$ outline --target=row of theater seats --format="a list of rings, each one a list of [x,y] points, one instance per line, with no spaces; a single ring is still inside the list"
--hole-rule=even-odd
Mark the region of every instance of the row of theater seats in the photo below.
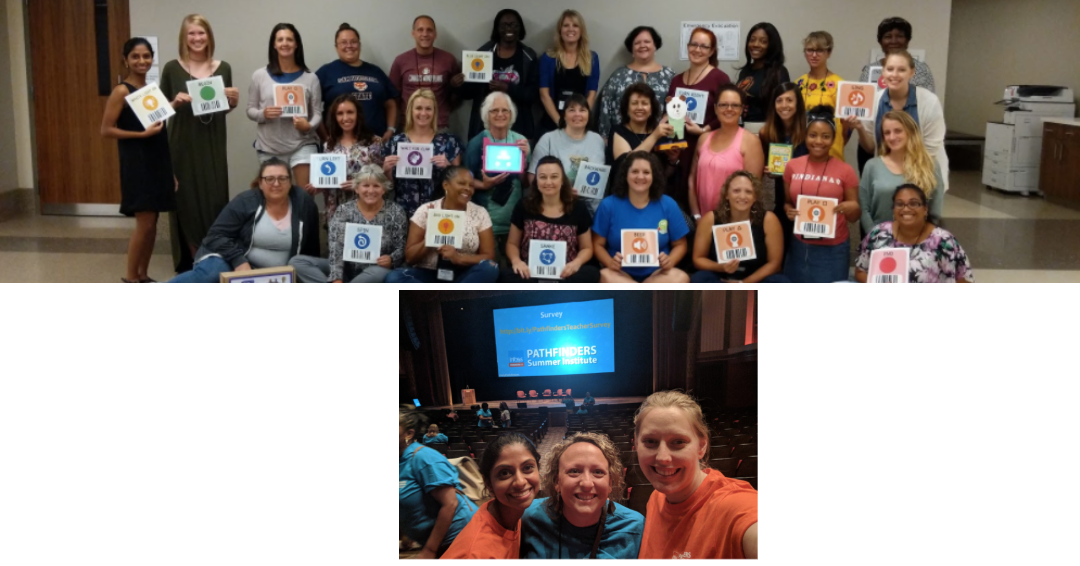
[[[463,423],[447,424],[440,425],[440,432],[448,437],[448,444],[433,444],[427,445],[441,452],[449,459],[467,456],[479,461],[488,444],[498,437],[500,433],[509,432],[521,433],[538,445],[547,433],[547,419],[534,415],[523,415],[511,421],[514,426],[507,428],[480,428],[475,425],[476,420],[467,420]],[[497,410],[492,412],[493,417],[497,414]],[[462,415],[463,420],[468,417]]]
[[[572,389],[566,389],[564,394],[564,389],[557,389],[555,393],[553,394],[551,389],[545,389],[542,394],[538,394],[536,390],[529,390],[528,395],[522,390],[517,391],[517,398],[522,399],[544,397],[552,397],[553,395],[556,397],[572,396]]]

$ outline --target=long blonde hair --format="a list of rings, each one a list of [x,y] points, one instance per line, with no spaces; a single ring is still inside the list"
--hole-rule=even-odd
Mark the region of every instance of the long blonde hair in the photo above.
[[[546,53],[556,60],[556,69],[563,68],[563,55],[566,51],[561,34],[561,28],[566,18],[571,18],[580,28],[580,36],[577,49],[577,59],[578,67],[585,76],[590,76],[592,60],[586,25],[584,20],[580,13],[575,10],[569,9],[564,11],[557,21],[554,34],[554,46]]]
[[[677,390],[669,390],[652,393],[642,404],[634,416],[635,436],[635,441],[640,438],[640,431],[642,422],[647,412],[653,409],[670,408],[676,408],[682,410],[686,415],[699,439],[705,447],[704,456],[699,462],[699,466],[702,470],[708,467],[707,462],[710,450],[710,434],[700,405],[689,395]]]
[[[438,103],[434,93],[431,89],[425,88],[421,88],[414,92],[408,99],[405,115],[406,120],[405,131],[406,133],[413,130],[414,125],[413,118],[413,112],[414,102],[419,98],[423,98],[431,100],[433,105],[433,119],[432,126],[433,130],[437,131],[438,111]]]
[[[885,114],[882,120],[882,129],[886,120],[891,120],[900,123],[907,136],[903,168],[905,181],[921,188],[929,200],[937,186],[933,159],[925,148],[919,127],[911,116],[904,111],[892,110]],[[879,152],[881,156],[887,155],[892,151],[884,141],[884,134]]]
[[[186,28],[190,25],[197,25],[205,30],[208,38],[207,47],[207,57],[212,60],[215,48],[215,41],[213,32],[210,24],[206,18],[199,14],[190,14],[184,18],[179,34],[179,42],[178,51],[180,60],[185,62],[189,60],[190,55],[186,40]]]

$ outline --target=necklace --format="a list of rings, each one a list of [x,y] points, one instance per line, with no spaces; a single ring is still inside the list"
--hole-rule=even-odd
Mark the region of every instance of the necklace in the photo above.
[[[692,82],[686,82],[687,86],[694,85],[698,83],[701,78],[702,74],[709,70],[711,66],[710,64],[706,64],[698,74]],[[688,69],[684,78],[684,80],[689,78],[690,69]]]
[[[213,113],[209,114],[206,114],[198,117],[199,122],[204,125],[208,125],[213,122],[214,115]],[[189,61],[188,68],[188,73],[190,80],[197,80],[191,72],[192,67]],[[214,76],[212,72],[207,78]],[[210,66],[212,67],[212,61]],[[192,93],[188,93],[189,95]]]

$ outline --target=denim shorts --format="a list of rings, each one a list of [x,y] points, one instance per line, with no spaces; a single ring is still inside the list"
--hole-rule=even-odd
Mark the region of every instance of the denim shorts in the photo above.
[[[290,169],[294,168],[299,165],[309,165],[311,156],[318,153],[318,146],[312,144],[308,144],[302,146],[291,153],[287,154],[278,155],[257,150],[257,155],[260,162],[261,163],[275,157],[287,162],[289,165]]]

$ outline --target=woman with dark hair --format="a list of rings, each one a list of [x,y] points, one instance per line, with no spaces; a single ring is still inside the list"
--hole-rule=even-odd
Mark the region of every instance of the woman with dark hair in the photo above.
[[[297,186],[304,187],[309,184],[311,156],[319,151],[317,131],[322,119],[322,90],[317,77],[309,71],[305,63],[302,39],[294,26],[288,23],[279,23],[273,29],[270,37],[268,51],[268,65],[255,71],[249,88],[247,112],[248,118],[257,123],[255,146],[259,160],[264,161],[276,157],[286,162],[293,172]],[[278,105],[274,88],[280,85],[298,85],[304,88],[306,115],[283,118],[283,107]]]
[[[750,28],[745,45],[746,63],[740,70],[737,81],[738,88],[746,94],[746,106],[742,125],[750,132],[757,133],[766,118],[768,103],[773,91],[779,84],[791,81],[788,71],[784,65],[785,60],[782,41],[779,32],[771,23],[761,22]]]
[[[363,121],[379,141],[388,140],[396,131],[399,93],[383,70],[374,64],[361,59],[362,46],[359,32],[347,23],[342,23],[335,33],[335,48],[339,58],[320,67],[315,73],[321,86],[322,100],[327,101],[346,95],[356,102],[363,114]],[[324,118],[326,122],[332,122],[333,114],[329,113]]]
[[[748,171],[735,171],[725,182],[717,208],[704,215],[696,230],[693,254],[694,265],[698,270],[691,278],[691,282],[698,283],[738,282],[749,283],[785,283],[790,281],[780,273],[784,254],[784,235],[778,219],[772,211],[765,210],[761,202],[762,192],[760,180]],[[714,226],[736,223],[750,221],[752,242],[757,257],[751,260],[741,261],[737,259],[721,262],[716,249],[713,230]]]
[[[424,545],[417,558],[437,558],[443,555],[470,521],[476,511],[475,505],[459,490],[458,470],[437,450],[421,445],[417,434],[424,430],[428,420],[422,413],[404,405],[399,411],[399,530],[406,538]]]
[[[483,428],[493,428],[493,419],[487,402],[481,404],[481,409],[477,411],[478,421],[478,427]]]
[[[584,96],[575,93],[566,99],[558,129],[544,134],[537,143],[532,156],[529,179],[530,185],[535,183],[536,168],[540,160],[547,156],[555,156],[561,159],[569,182],[573,186],[581,162],[587,162],[601,165],[605,163],[605,142],[598,134],[587,130],[591,113],[589,104]],[[592,213],[599,205],[599,199],[588,198],[586,201]]]
[[[506,94],[518,109],[516,118],[512,123],[511,129],[528,139],[534,139],[535,127],[532,109],[539,96],[539,62],[536,51],[521,42],[526,38],[526,31],[522,16],[514,9],[502,9],[495,15],[490,40],[479,47],[478,51],[491,52],[494,72],[492,81],[486,84],[466,82],[458,89],[459,97],[473,100],[469,123],[468,139],[473,139],[486,128],[482,113],[482,104],[491,93],[498,92]]]
[[[343,94],[336,98],[331,104],[326,114],[326,126],[327,136],[322,152],[332,154],[343,154],[346,158],[346,180],[340,188],[316,190],[310,183],[303,188],[310,193],[321,192],[325,200],[325,218],[328,225],[339,206],[356,200],[358,194],[353,190],[355,177],[363,166],[370,165],[383,166],[382,146],[378,139],[366,125],[366,119],[360,109],[360,105],[350,94]]]
[[[194,270],[176,275],[170,283],[217,283],[222,273],[235,271],[240,272],[254,269],[285,266],[295,255],[320,256],[318,211],[313,198],[293,183],[289,165],[277,158],[270,158],[260,164],[259,172],[251,189],[240,194],[229,203],[212,226],[195,255]]]
[[[521,533],[521,558],[591,558],[632,559],[638,556],[645,519],[641,514],[622,505],[624,486],[624,470],[618,449],[606,435],[579,432],[560,442],[550,452],[541,485],[548,497],[535,500],[522,516]]]
[[[598,54],[589,48],[589,39],[584,19],[578,11],[568,9],[561,14],[557,22],[553,46],[540,57],[539,79],[540,97],[544,112],[538,134],[543,134],[555,130],[571,95],[578,94],[586,100],[586,105],[591,111],[596,99],[601,71]]]
[[[612,165],[612,170],[617,170],[623,156],[634,151],[644,151],[649,152],[658,151],[658,146],[668,141],[674,130],[665,116],[661,119],[662,107],[652,88],[647,84],[639,82],[630,85],[623,93],[619,111],[619,122],[612,131],[607,146],[607,162]],[[669,166],[678,159],[679,149],[665,151],[666,160]]]
[[[594,283],[599,281],[599,270],[587,264],[593,255],[591,220],[586,204],[574,193],[564,172],[561,160],[555,156],[548,156],[541,159],[537,165],[534,186],[516,206],[510,221],[510,231],[505,250],[513,268],[502,270],[500,282],[519,283],[538,280],[532,277],[528,263],[530,245],[533,240],[561,241],[566,243],[566,265],[558,277],[565,282],[584,283]]]
[[[624,41],[625,48],[634,58],[627,66],[618,69],[611,74],[600,93],[601,108],[599,114],[599,133],[610,145],[612,131],[620,123],[623,92],[628,86],[638,83],[646,83],[653,91],[658,100],[663,100],[669,89],[674,73],[670,68],[655,61],[656,52],[662,47],[662,39],[657,31],[651,26],[637,26],[627,35]],[[660,119],[659,111],[653,119]]]
[[[511,414],[508,406],[506,402],[500,402],[500,418],[503,428],[511,428]]]
[[[738,170],[762,171],[764,167],[764,157],[761,144],[756,134],[739,126],[739,120],[746,102],[745,94],[734,85],[728,84],[720,87],[716,99],[716,109],[720,124],[719,128],[701,137],[691,168],[689,191],[689,205],[695,221],[699,221],[703,213],[715,209],[720,199],[720,190],[731,173]]]
[[[928,212],[928,203],[924,189],[912,184],[904,184],[897,188],[893,195],[893,221],[881,223],[871,230],[861,244],[856,264],[856,281],[866,283],[872,250],[887,248],[910,248],[908,281],[915,283],[958,283],[975,282],[968,256],[952,234],[936,225],[937,219]]]
[[[593,250],[601,266],[601,282],[614,283],[689,283],[689,276],[677,266],[687,252],[686,237],[690,229],[676,203],[664,193],[665,185],[660,161],[651,153],[639,151],[628,154],[616,173],[612,195],[602,201],[596,213],[593,225]],[[622,230],[657,230],[657,249],[659,267],[623,267]]]
[[[503,433],[486,447],[480,462],[480,472],[483,478],[485,494],[489,494],[494,498],[482,504],[442,558],[487,559],[516,559],[520,557],[521,531],[521,517],[532,504],[539,491],[541,457],[532,441],[520,433]]]
[[[773,102],[769,107],[766,121],[758,135],[765,160],[765,171],[762,181],[765,208],[774,212],[779,220],[787,240],[792,236],[793,224],[788,218],[784,208],[786,191],[783,179],[783,173],[769,173],[769,162],[770,146],[776,144],[789,147],[791,152],[788,160],[806,155],[807,151],[805,143],[806,125],[806,110],[798,85],[790,82],[780,84],[774,92]]]
[[[150,44],[145,38],[131,38],[123,46],[124,65],[128,72],[123,83],[114,87],[107,102],[100,130],[102,137],[118,139],[121,179],[121,214],[136,217],[136,227],[129,240],[126,273],[120,280],[126,283],[154,282],[147,273],[155,242],[159,213],[174,210],[177,182],[174,176],[170,154],[168,132],[163,121],[154,123],[147,130],[126,102],[125,97],[146,86],[146,75],[152,65],[154,54]]]

